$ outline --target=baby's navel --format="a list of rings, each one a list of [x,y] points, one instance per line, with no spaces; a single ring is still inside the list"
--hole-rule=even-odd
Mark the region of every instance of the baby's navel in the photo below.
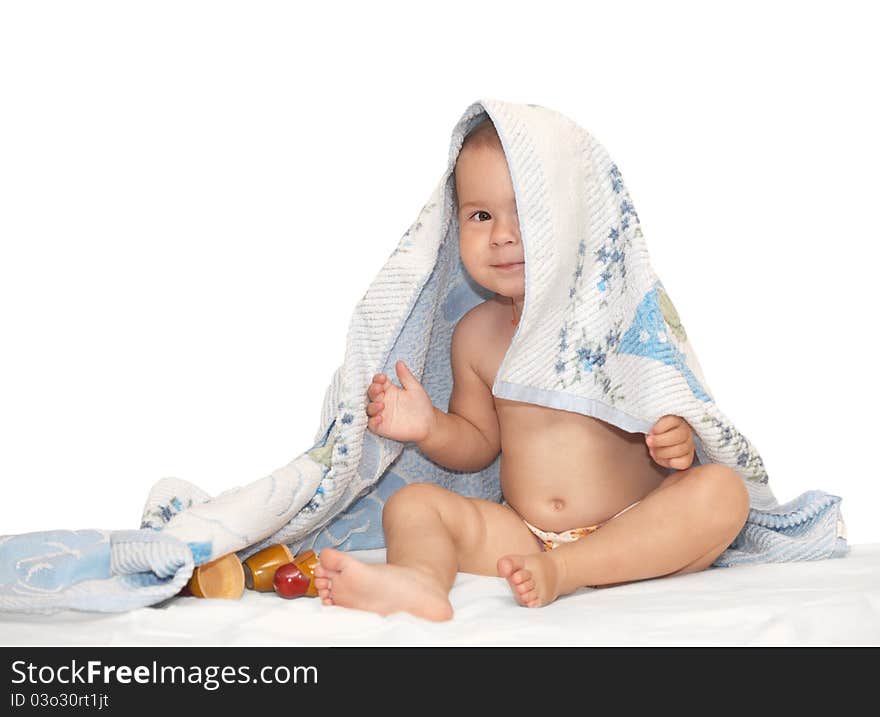
[[[557,511],[562,511],[565,506],[565,502],[560,499],[551,499],[551,506],[552,510]]]

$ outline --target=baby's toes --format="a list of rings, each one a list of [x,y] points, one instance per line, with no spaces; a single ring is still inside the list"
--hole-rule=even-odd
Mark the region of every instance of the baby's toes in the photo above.
[[[520,604],[527,607],[534,607],[538,597],[537,591],[535,589],[533,585],[530,589],[519,593],[515,596]]]
[[[330,598],[332,587],[332,581],[328,578],[318,578],[316,577],[314,581],[314,585],[318,593],[318,596],[325,599]]]
[[[315,587],[319,590],[324,589],[328,589],[331,584],[331,580],[327,577],[317,577],[317,571],[315,576],[314,583]]]
[[[526,569],[521,569],[515,573],[510,579],[513,584],[518,586],[523,584],[532,579],[532,575],[530,571]]]
[[[527,607],[537,607],[543,604],[539,590],[535,584],[532,581],[529,589],[522,592],[518,595],[518,599],[520,600],[521,604]]]
[[[535,585],[534,580],[529,579],[521,583],[516,586],[516,589],[519,595],[524,597],[526,594],[534,593],[535,589]]]
[[[316,579],[320,578],[321,579],[332,580],[332,578],[339,575],[339,571],[331,569],[319,563],[315,566],[314,570],[314,574]]]

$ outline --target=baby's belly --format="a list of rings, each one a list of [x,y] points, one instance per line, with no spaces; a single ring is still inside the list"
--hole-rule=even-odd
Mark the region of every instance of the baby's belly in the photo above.
[[[498,410],[502,432],[501,486],[506,500],[524,519],[542,530],[557,532],[602,523],[654,490],[669,473],[651,460],[642,433],[631,434],[600,420],[575,413],[504,400]]]

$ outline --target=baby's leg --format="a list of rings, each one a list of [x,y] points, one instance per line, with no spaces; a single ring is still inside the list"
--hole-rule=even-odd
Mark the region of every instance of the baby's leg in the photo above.
[[[508,553],[532,553],[540,549],[536,539],[512,509],[486,500],[464,497],[434,484],[417,483],[403,487],[392,495],[386,503],[383,514],[383,524],[387,549],[387,565],[371,565],[363,563],[340,551],[326,548],[320,552],[321,565],[316,571],[316,586],[325,604],[335,604],[387,614],[403,610],[435,621],[452,618],[452,608],[447,596],[458,572],[497,576],[497,559]]]
[[[508,555],[499,560],[499,573],[514,584],[517,580],[531,579],[536,588],[517,597],[520,603],[531,607],[546,604],[582,586],[608,586],[668,575],[677,575],[704,570],[731,544],[745,523],[749,512],[749,496],[742,479],[730,468],[716,463],[697,466],[672,474],[635,506],[604,524],[597,531],[572,543],[564,544],[549,552],[536,555]]]

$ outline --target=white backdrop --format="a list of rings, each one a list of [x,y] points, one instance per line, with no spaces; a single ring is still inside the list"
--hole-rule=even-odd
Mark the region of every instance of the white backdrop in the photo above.
[[[175,2],[133,5],[107,2],[3,4],[0,13],[0,534],[60,528],[136,528],[152,483],[173,474],[215,494],[262,477],[312,446],[326,384],[342,359],[351,311],[443,175],[452,126],[469,103],[485,96],[554,107],[593,133],[619,165],[640,217],[655,269],[675,302],[720,408],[761,451],[776,495],[783,502],[812,487],[841,495],[851,543],[877,542],[878,463],[868,431],[880,398],[875,368],[879,165],[876,21],[862,3],[738,3],[723,10],[697,3],[460,2],[335,4],[318,10],[299,3]]]

